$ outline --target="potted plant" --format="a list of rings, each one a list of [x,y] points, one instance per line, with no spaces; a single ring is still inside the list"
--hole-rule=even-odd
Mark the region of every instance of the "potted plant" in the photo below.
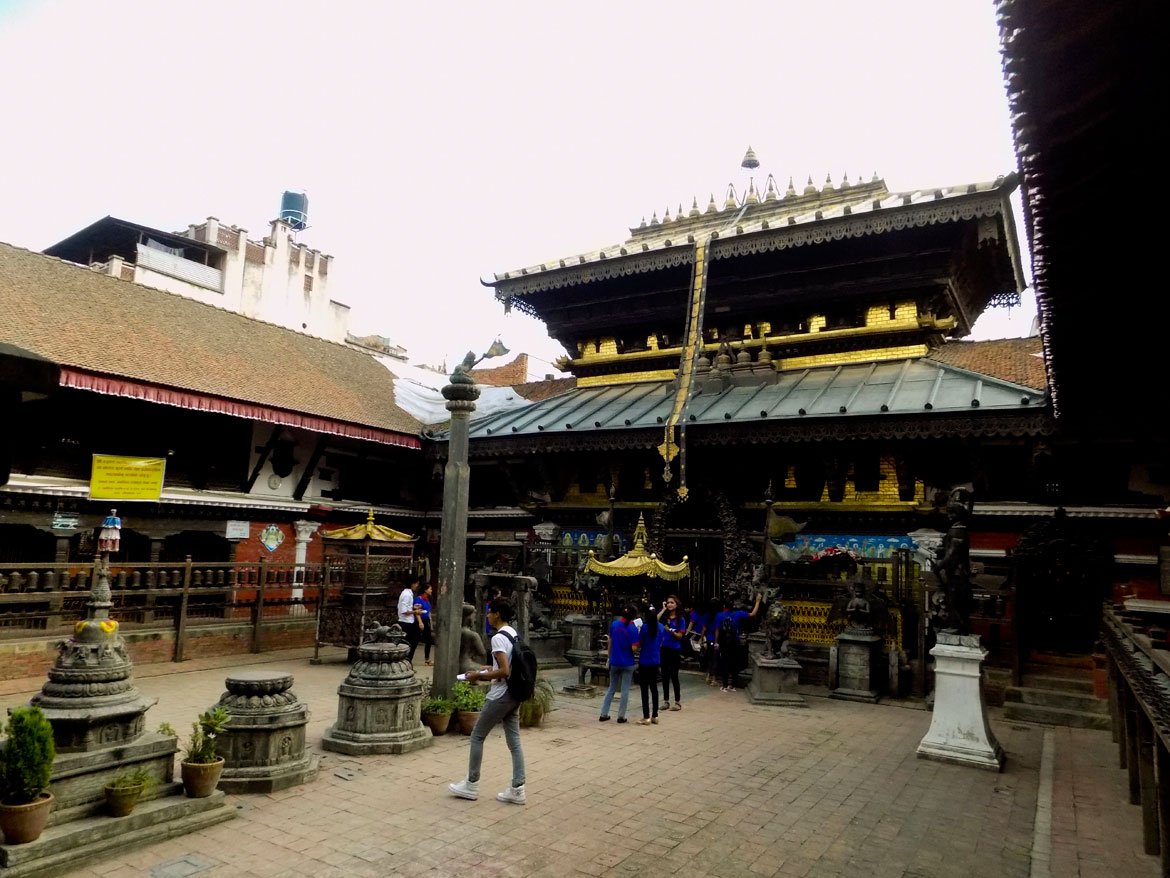
[[[226,707],[216,706],[202,713],[192,725],[192,732],[180,764],[182,782],[186,796],[193,798],[208,798],[215,790],[224,766],[224,758],[217,753],[218,737],[222,734],[230,719],[230,715]]]
[[[443,735],[447,731],[451,716],[455,706],[452,700],[438,696],[431,696],[424,700],[422,707],[422,717],[435,736]]]
[[[458,712],[458,723],[462,734],[469,735],[473,729],[486,700],[486,689],[464,681],[459,681],[454,684],[452,691],[452,696],[455,708]]]
[[[538,676],[535,682],[533,697],[522,703],[519,709],[519,720],[521,726],[530,727],[541,725],[545,716],[552,710],[555,700],[555,689],[549,680],[542,676]]]
[[[104,788],[107,809],[111,816],[124,817],[131,813],[142,795],[156,785],[157,779],[146,766],[141,765],[119,772]]]
[[[42,834],[54,801],[53,795],[48,791],[55,754],[52,726],[39,707],[17,707],[12,709],[5,730],[6,740],[0,754],[0,827],[6,844],[22,844],[34,841]]]

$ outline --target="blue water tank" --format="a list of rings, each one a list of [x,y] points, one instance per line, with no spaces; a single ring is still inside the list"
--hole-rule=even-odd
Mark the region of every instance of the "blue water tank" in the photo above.
[[[307,227],[307,215],[308,201],[307,196],[304,192],[285,191],[282,196],[279,218],[284,221],[288,222],[293,229],[299,231]]]

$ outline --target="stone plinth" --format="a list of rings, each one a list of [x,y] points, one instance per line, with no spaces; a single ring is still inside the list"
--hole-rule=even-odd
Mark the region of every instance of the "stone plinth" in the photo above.
[[[848,628],[837,637],[836,654],[836,686],[829,694],[834,698],[875,703],[880,699],[883,680],[887,674],[887,667],[881,659],[882,638],[866,628]]]
[[[539,669],[551,669],[568,667],[569,663],[565,655],[570,642],[570,635],[564,632],[548,630],[536,630],[530,632],[528,636],[528,643],[537,657]]]
[[[354,755],[409,752],[433,745],[433,735],[421,722],[420,713],[423,685],[415,676],[413,668],[407,660],[409,649],[403,642],[364,644],[358,649],[358,657],[339,689],[338,720],[324,734],[322,742],[323,749]]]
[[[600,617],[588,615],[569,615],[565,621],[569,625],[570,643],[564,657],[571,665],[577,668],[578,678],[576,684],[565,685],[562,690],[565,694],[581,697],[588,697],[596,694],[597,688],[586,681],[589,665],[595,665],[600,662],[598,644],[601,621]]]
[[[930,729],[917,748],[917,756],[996,771],[1002,770],[1004,753],[989,726],[982,691],[980,667],[988,652],[981,647],[978,635],[958,635],[938,633],[936,646],[929,653],[935,658],[935,696]]]
[[[752,676],[747,688],[749,699],[756,704],[807,708],[807,703],[797,690],[801,666],[796,660],[788,657],[771,657],[761,654],[754,654],[749,657],[752,668]]]
[[[318,772],[318,758],[305,749],[305,734],[309,711],[292,690],[293,674],[282,670],[254,670],[231,675],[225,679],[225,691],[216,705],[227,709],[231,717],[218,744],[218,752],[226,760],[218,787],[228,793],[268,793],[313,780]]]

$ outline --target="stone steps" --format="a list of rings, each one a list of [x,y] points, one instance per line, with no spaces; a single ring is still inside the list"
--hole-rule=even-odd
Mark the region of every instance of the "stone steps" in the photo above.
[[[1111,725],[1107,702],[1093,695],[1092,671],[1070,664],[1031,664],[1023,671],[1020,686],[1007,686],[1004,691],[1004,718],[1045,724],[1108,730]]]
[[[49,826],[35,842],[19,845],[0,845],[0,873],[5,878],[36,878],[58,875],[79,864],[89,864],[128,849],[155,843],[204,828],[237,817],[237,810],[227,804],[224,792],[216,791],[211,797],[196,799],[188,798],[179,793],[141,802],[130,815],[123,817],[94,816]]]

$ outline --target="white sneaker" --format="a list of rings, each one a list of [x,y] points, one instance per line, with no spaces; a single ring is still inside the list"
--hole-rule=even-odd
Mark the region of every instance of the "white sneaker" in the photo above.
[[[496,797],[498,801],[508,803],[522,805],[526,804],[526,793],[524,785],[517,787],[511,787],[498,793]]]
[[[478,782],[471,782],[465,779],[457,783],[449,784],[449,789],[452,794],[458,797],[470,800],[478,800]]]

